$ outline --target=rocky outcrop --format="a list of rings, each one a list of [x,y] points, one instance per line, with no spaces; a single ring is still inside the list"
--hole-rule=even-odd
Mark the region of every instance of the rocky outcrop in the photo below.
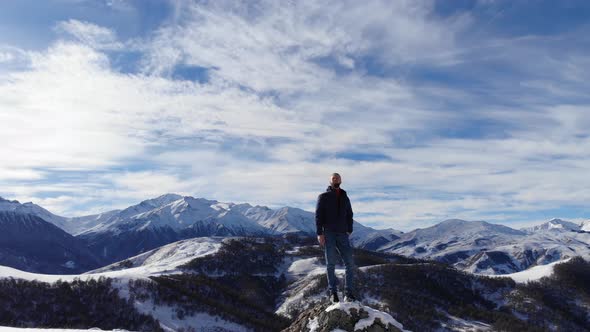
[[[289,328],[282,331],[285,332],[324,332],[339,331],[362,332],[410,332],[403,329],[403,325],[395,320],[392,316],[387,313],[365,306],[357,302],[351,303],[342,303],[332,304],[325,302],[312,307],[302,312]]]

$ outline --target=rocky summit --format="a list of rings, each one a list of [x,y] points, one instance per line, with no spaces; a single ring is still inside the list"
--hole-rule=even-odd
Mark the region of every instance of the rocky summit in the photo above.
[[[403,325],[397,321],[389,314],[361,304],[357,302],[332,304],[327,302],[324,302],[311,307],[300,314],[296,320],[286,329],[282,332],[318,332],[339,331],[362,332],[410,332],[403,329]]]

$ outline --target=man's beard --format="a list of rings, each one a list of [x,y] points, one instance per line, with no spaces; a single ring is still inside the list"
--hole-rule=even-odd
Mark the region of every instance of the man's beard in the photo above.
[[[339,183],[336,183],[332,184],[332,187],[337,188],[341,187],[340,186],[340,184]]]

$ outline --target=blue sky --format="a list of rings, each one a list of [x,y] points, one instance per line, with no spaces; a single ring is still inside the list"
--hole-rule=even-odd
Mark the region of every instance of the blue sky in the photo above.
[[[318,193],[325,189],[331,172],[340,172],[359,221],[375,227],[408,230],[432,225],[448,218],[489,221],[515,227],[539,223],[555,217],[576,221],[587,219],[590,182],[586,176],[590,157],[588,82],[590,78],[590,4],[585,1],[253,1],[86,1],[82,0],[8,1],[0,3],[0,156],[0,197],[37,203],[60,215],[77,216],[120,208],[169,192],[213,199],[278,207],[286,205],[312,210]]]

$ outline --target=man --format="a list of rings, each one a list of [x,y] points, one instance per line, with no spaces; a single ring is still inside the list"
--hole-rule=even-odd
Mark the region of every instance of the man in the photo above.
[[[352,247],[350,246],[349,237],[353,230],[353,213],[350,201],[345,190],[340,188],[341,182],[341,176],[337,173],[333,173],[331,177],[330,185],[325,192],[318,196],[315,215],[316,221],[317,236],[319,244],[325,248],[325,254],[327,269],[327,276],[331,302],[339,302],[337,290],[338,280],[335,274],[335,265],[338,259],[338,253],[344,262],[346,274],[345,283],[345,296],[344,300],[347,302],[356,301],[354,294],[354,264],[352,256]]]

